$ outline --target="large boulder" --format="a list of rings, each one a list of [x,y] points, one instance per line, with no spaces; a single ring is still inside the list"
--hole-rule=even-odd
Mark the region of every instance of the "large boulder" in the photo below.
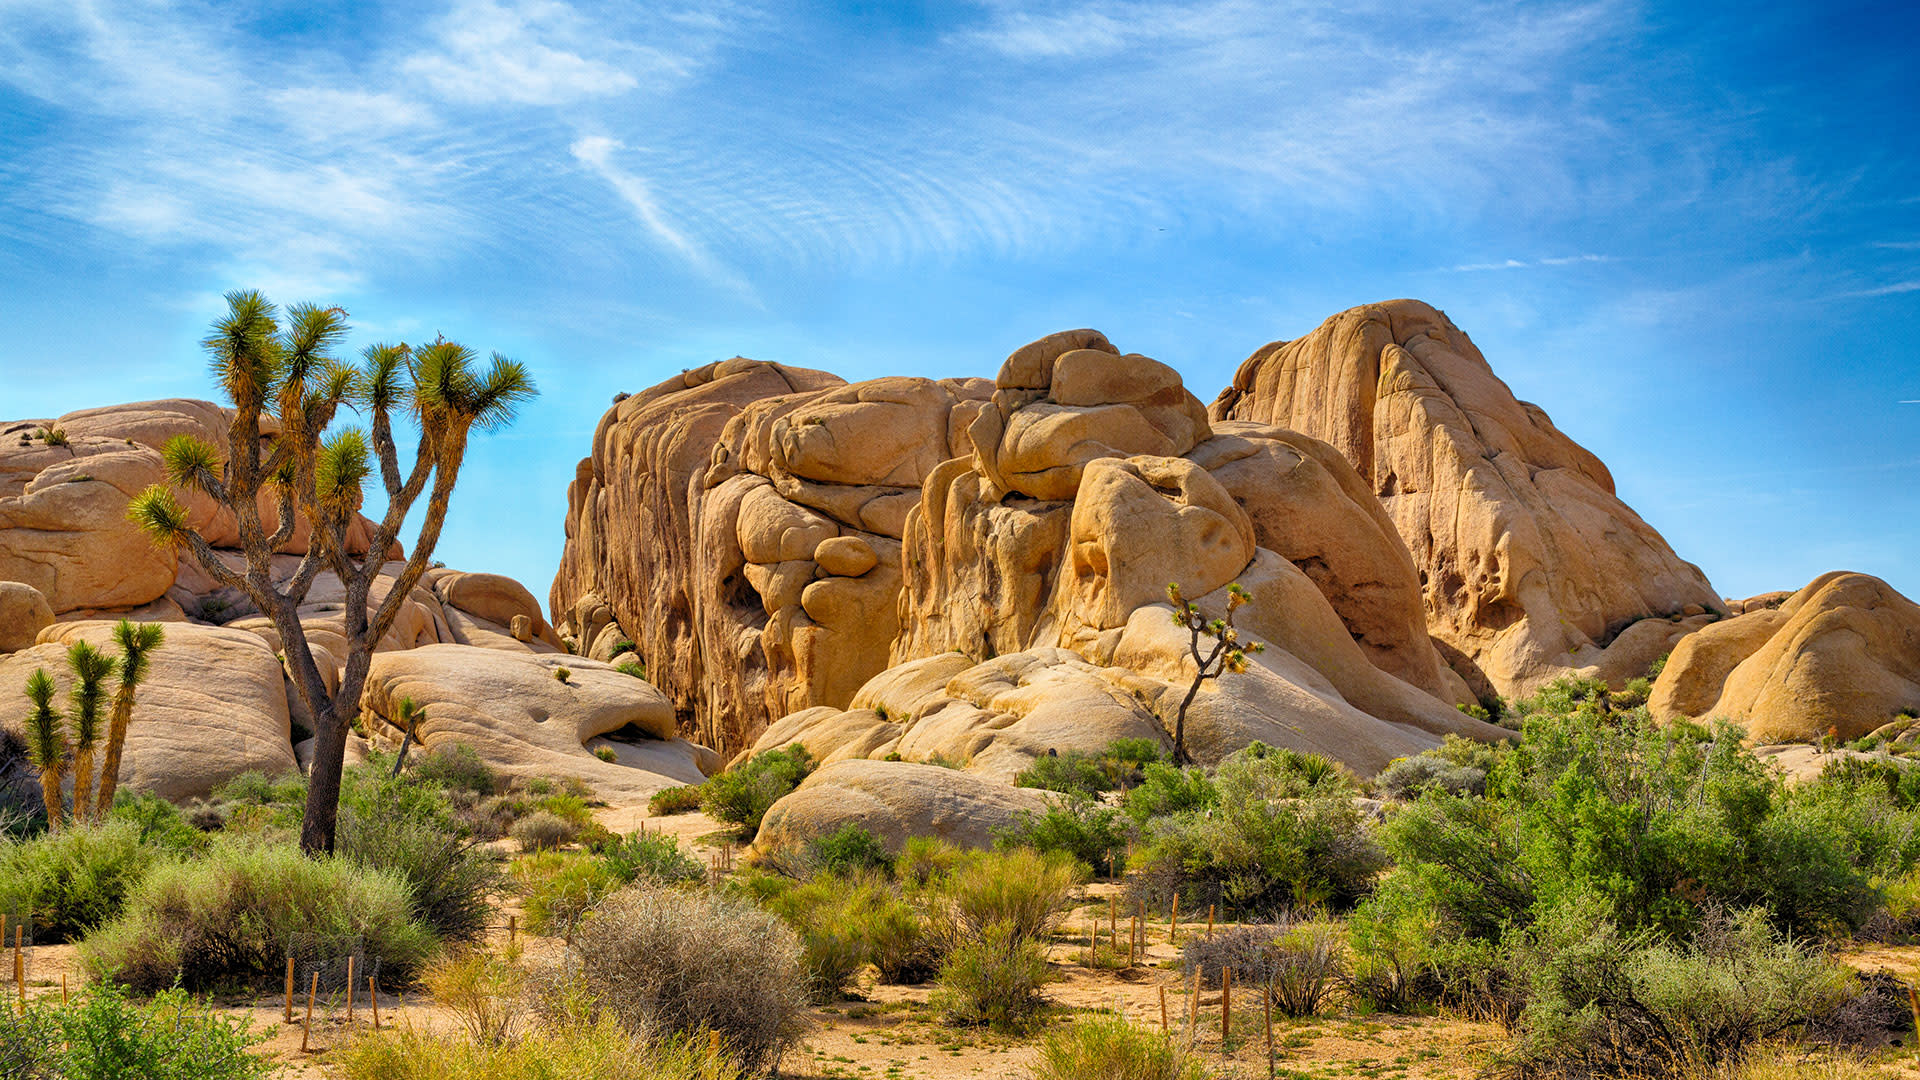
[[[150,672],[140,688],[122,762],[122,788],[177,800],[207,795],[215,786],[244,772],[284,773],[296,769],[281,663],[257,635],[226,628],[178,623],[167,625],[165,643],[151,654]],[[41,643],[0,658],[0,687],[12,697],[34,668],[44,668],[58,680],[63,696],[69,682],[65,654],[70,643],[82,639],[116,656],[110,621],[57,622],[40,632]],[[0,711],[0,723],[19,732],[21,710]]]
[[[1777,607],[1762,606],[1680,640],[1657,680],[1649,704],[1656,717],[1724,717],[1742,724],[1757,741],[1814,741],[1830,734],[1854,740],[1906,715],[1920,715],[1920,608],[1879,579],[1859,573],[1834,572],[1819,577]]]
[[[703,747],[677,739],[674,711],[667,697],[648,683],[596,661],[553,653],[514,652],[453,644],[439,644],[375,654],[360,703],[375,745],[395,746],[403,733],[395,721],[401,700],[411,699],[422,710],[415,737],[427,753],[445,743],[465,743],[499,773],[528,778],[579,778],[610,802],[642,802],[661,788],[700,783],[719,760]],[[602,762],[591,751],[611,742],[620,761]]]
[[[1243,421],[1284,427],[1324,440],[1345,455],[1384,504],[1422,577],[1428,627],[1453,666],[1477,692],[1518,695],[1567,674],[1593,674],[1616,681],[1639,674],[1643,642],[1616,654],[1610,647],[1623,630],[1643,620],[1722,610],[1722,602],[1699,569],[1679,558],[1659,535],[1618,498],[1604,464],[1558,430],[1540,407],[1516,400],[1467,336],[1435,309],[1415,300],[1361,306],[1332,317],[1304,338],[1266,345],[1249,357],[1209,410],[1214,422]]]
[[[22,582],[0,581],[0,653],[14,652],[32,646],[41,630],[53,624],[55,617],[51,607],[44,596],[36,589]]]
[[[968,848],[992,847],[995,831],[1013,824],[1022,813],[1042,813],[1050,803],[1045,794],[939,766],[901,762],[850,760],[822,766],[769,809],[753,844],[758,851],[767,852],[800,845],[851,824],[865,828],[896,853],[909,837],[931,836]]]

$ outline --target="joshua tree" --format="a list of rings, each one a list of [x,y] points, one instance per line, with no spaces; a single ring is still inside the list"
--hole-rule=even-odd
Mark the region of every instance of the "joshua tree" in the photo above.
[[[125,740],[131,718],[138,686],[144,681],[149,665],[149,654],[164,642],[164,630],[158,623],[136,624],[123,618],[116,625],[113,632],[122,654],[119,660],[119,683],[113,704],[94,811],[95,820],[102,819],[111,808],[116,792]]]
[[[50,829],[59,830],[62,816],[62,788],[66,767],[67,740],[63,720],[51,705],[56,690],[53,681],[44,669],[37,669],[28,677],[25,690],[32,707],[25,725],[29,758],[39,771],[44,805]]]
[[[1226,616],[1209,620],[1195,604],[1184,599],[1177,583],[1171,583],[1167,590],[1174,623],[1190,632],[1190,652],[1196,665],[1196,675],[1178,710],[1174,734],[1173,758],[1177,764],[1188,764],[1191,760],[1184,745],[1185,723],[1188,710],[1205,680],[1218,678],[1225,672],[1243,672],[1247,665],[1247,655],[1264,651],[1264,645],[1255,641],[1242,642],[1233,622],[1235,611],[1251,599],[1250,594],[1237,583],[1230,584]],[[1212,642],[1210,649],[1202,654],[1202,639]]]
[[[347,731],[355,717],[375,646],[389,629],[433,555],[471,430],[502,427],[535,391],[526,367],[495,353],[488,368],[478,371],[472,350],[441,338],[422,346],[379,344],[367,348],[357,368],[331,355],[348,329],[343,309],[304,304],[287,308],[284,319],[258,291],[228,293],[229,310],[204,341],[214,375],[233,407],[225,453],[191,436],[175,436],[162,448],[170,486],[155,485],[134,499],[128,514],[158,542],[184,548],[218,583],[240,590],[271,620],[280,638],[289,675],[318,727],[301,836],[301,847],[311,855],[332,850]],[[321,570],[332,570],[345,586],[343,670],[331,695],[309,647],[298,609]],[[172,488],[202,492],[234,514],[247,567],[238,571],[219,559],[192,523]],[[431,490],[411,555],[377,607],[369,612],[368,596],[388,550],[430,480]],[[386,503],[362,560],[349,557],[347,538],[376,461]],[[310,550],[289,576],[275,576],[272,559],[302,516],[311,524]],[[396,409],[412,420],[420,432],[411,468],[403,472],[392,424]],[[326,432],[342,405],[365,412],[371,428]],[[278,520],[262,523],[259,499],[271,496]],[[278,431],[263,431],[263,417],[276,422]]]
[[[105,681],[116,669],[118,663],[85,641],[76,641],[68,648],[67,661],[75,679],[70,691],[70,719],[72,724],[74,756],[74,793],[71,819],[78,825],[92,819],[91,805],[93,782],[94,749],[100,734],[100,705]]]

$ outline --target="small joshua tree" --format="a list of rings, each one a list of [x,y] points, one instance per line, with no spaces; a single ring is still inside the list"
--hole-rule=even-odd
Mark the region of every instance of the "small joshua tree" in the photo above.
[[[78,825],[92,819],[94,751],[100,735],[100,707],[105,681],[116,670],[117,662],[85,641],[76,641],[69,648],[66,658],[75,680],[69,691],[74,754],[74,792],[71,818]]]
[[[1233,622],[1235,611],[1251,599],[1250,593],[1237,583],[1229,585],[1227,611],[1224,618],[1208,619],[1195,604],[1184,599],[1177,583],[1170,583],[1166,592],[1173,607],[1172,617],[1175,624],[1190,633],[1190,651],[1196,666],[1196,675],[1178,710],[1174,733],[1173,757],[1176,764],[1190,764],[1184,741],[1187,712],[1205,681],[1218,678],[1225,672],[1242,672],[1247,668],[1247,655],[1264,651],[1264,645],[1255,641],[1242,642]],[[1202,640],[1210,642],[1210,648],[1203,653]]]
[[[150,665],[149,655],[165,641],[163,627],[156,623],[137,624],[123,618],[114,626],[114,637],[121,650],[118,666],[120,678],[112,708],[94,810],[94,820],[100,820],[110,810],[115,797],[125,742],[133,711],[138,686],[144,681]]]
[[[176,436],[162,448],[169,485],[154,485],[133,500],[128,513],[156,542],[183,548],[217,583],[240,590],[269,618],[282,641],[288,673],[317,727],[300,846],[311,855],[332,851],[346,744],[377,643],[386,635],[433,556],[471,431],[503,427],[535,392],[526,367],[495,353],[488,368],[478,371],[472,350],[442,338],[420,347],[386,344],[367,347],[357,367],[331,355],[348,330],[342,309],[301,303],[281,314],[258,291],[228,293],[229,310],[203,342],[233,412],[224,453],[192,436]],[[332,570],[345,587],[343,669],[331,694],[312,653],[298,610],[320,571]],[[195,527],[173,489],[200,491],[235,516],[246,566],[237,570],[222,561]],[[369,592],[407,516],[432,483],[411,555],[377,607],[369,611]],[[387,506],[373,527],[366,557],[357,561],[348,552],[348,537],[376,463]],[[274,573],[273,554],[293,535],[300,516],[311,524],[310,550],[289,576]],[[392,423],[396,409],[412,419],[420,434],[410,469],[403,471]],[[366,413],[371,428],[326,432],[342,405]],[[262,522],[260,499],[265,495],[277,509],[275,522]],[[263,418],[277,423],[278,432],[263,431]]]
[[[66,757],[68,748],[63,719],[52,706],[55,689],[54,682],[44,669],[37,669],[27,679],[25,691],[32,707],[25,724],[29,759],[39,771],[45,810],[50,830],[59,830],[62,816],[62,788],[67,762]]]

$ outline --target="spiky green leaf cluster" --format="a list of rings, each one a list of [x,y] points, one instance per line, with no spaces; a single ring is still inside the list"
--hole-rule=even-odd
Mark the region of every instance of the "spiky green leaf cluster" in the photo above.
[[[41,770],[58,767],[65,757],[67,745],[63,719],[51,706],[56,686],[44,668],[36,668],[28,677],[25,687],[25,692],[31,706],[25,725],[28,755],[33,764]]]
[[[167,477],[171,484],[184,489],[205,491],[222,475],[223,463],[220,454],[213,446],[189,434],[177,434],[166,441],[161,451]]]
[[[169,488],[161,484],[153,484],[129,502],[127,518],[137,525],[156,543],[175,547],[185,542],[191,530],[187,511]]]
[[[91,747],[97,740],[99,733],[99,705],[103,695],[104,683],[116,669],[117,661],[85,641],[75,641],[68,649],[67,660],[75,681],[70,689],[71,717],[75,746],[81,748]]]
[[[315,461],[315,499],[322,507],[344,511],[357,510],[364,483],[370,472],[370,455],[364,432],[356,427],[338,432],[324,440]]]
[[[122,685],[137,685],[144,680],[150,661],[150,653],[162,645],[165,637],[164,628],[158,623],[136,623],[124,618],[114,626],[113,636],[121,651],[120,672]]]

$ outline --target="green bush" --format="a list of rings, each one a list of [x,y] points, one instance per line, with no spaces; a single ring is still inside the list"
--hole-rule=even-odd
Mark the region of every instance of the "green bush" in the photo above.
[[[637,833],[603,840],[585,853],[542,852],[516,861],[512,871],[524,894],[528,928],[533,932],[571,937],[573,927],[604,897],[642,878],[658,884],[685,884],[703,881],[706,872],[697,862],[685,855],[671,837]]]
[[[429,753],[414,759],[408,768],[408,775],[414,780],[448,791],[467,791],[479,796],[493,795],[499,788],[499,779],[494,770],[483,761],[473,747],[462,741],[442,745]]]
[[[653,816],[663,816],[694,811],[700,809],[702,798],[702,788],[699,784],[679,787],[667,788],[656,792],[648,799],[648,813]]]
[[[1132,1025],[1119,1015],[1100,1014],[1076,1018],[1070,1027],[1050,1032],[1041,1046],[1034,1068],[1035,1080],[1205,1080],[1208,1071],[1197,1057],[1182,1052],[1168,1037]]]
[[[1218,801],[1206,810],[1186,810],[1152,822],[1145,847],[1136,852],[1134,889],[1143,900],[1163,910],[1177,891],[1186,910],[1197,911],[1214,905],[1255,916],[1271,916],[1311,904],[1349,905],[1369,891],[1386,860],[1354,799],[1359,787],[1351,774],[1323,758],[1255,744],[1223,761],[1213,779]]]
[[[799,945],[792,932],[774,915],[720,893],[639,883],[605,899],[578,929],[570,952],[583,988],[631,1033],[656,1041],[719,1032],[723,1053],[745,1073],[758,1074],[772,1070],[786,1050],[797,1044],[806,1027],[804,986]]]
[[[849,822],[827,835],[815,838],[808,843],[808,853],[812,862],[823,872],[842,875],[866,871],[891,872],[892,860],[883,842],[870,831],[856,823]]]
[[[1158,741],[1144,738],[1123,738],[1114,740],[1097,755],[1075,752],[1061,754],[1051,751],[1035,759],[1029,767],[1015,775],[1015,786],[1092,796],[1106,791],[1130,789],[1140,782],[1145,768],[1166,759]]]
[[[1201,811],[1217,804],[1218,790],[1204,769],[1196,767],[1179,767],[1164,763],[1153,763],[1145,766],[1141,783],[1126,794],[1123,804],[1124,812],[1138,825],[1144,826],[1152,819],[1190,811]]]
[[[816,763],[804,746],[796,744],[787,748],[763,752],[742,765],[709,778],[702,786],[702,809],[716,820],[733,825],[744,840],[757,833],[765,814],[775,801],[794,790],[813,770]]]
[[[1762,1042],[1788,1033],[1833,1010],[1850,996],[1847,970],[1777,934],[1763,910],[1751,909],[1734,917],[1711,911],[1688,943],[1674,944],[1654,931],[1620,932],[1602,903],[1566,904],[1545,915],[1526,936],[1517,956],[1529,983],[1530,997],[1512,1053],[1516,1066],[1527,1072],[1613,1076],[1669,1075],[1686,1066],[1714,1066],[1737,1059]]]
[[[270,1062],[248,1051],[265,1039],[250,1032],[248,1022],[220,1016],[177,989],[165,990],[145,1005],[132,1004],[116,983],[96,983],[74,1006],[57,1008],[47,998],[34,1003],[20,1016],[11,1008],[0,1011],[0,1074],[12,1080],[253,1080],[271,1075],[276,1070]]]
[[[1012,824],[996,833],[996,841],[1003,846],[1025,846],[1044,853],[1064,853],[1097,872],[1112,876],[1117,872],[1119,859],[1125,853],[1128,831],[1119,809],[1098,803],[1083,794],[1075,793],[1039,814],[1021,811]]]
[[[395,873],[407,886],[413,915],[443,942],[471,942],[481,937],[493,911],[488,898],[504,881],[494,856],[476,842],[434,820],[421,820],[398,815],[371,814],[350,807],[337,821],[336,854],[371,870]]]
[[[1488,775],[1497,763],[1500,751],[1497,747],[1448,734],[1440,747],[1409,758],[1397,759],[1375,778],[1374,786],[1385,797],[1404,800],[1416,798],[1430,786],[1456,794],[1484,794]]]
[[[1041,941],[1055,930],[1072,891],[1084,881],[1084,871],[1073,859],[1058,855],[1043,855],[1024,848],[978,854],[962,862],[941,880],[927,900],[934,913],[937,933],[949,943],[982,940],[989,934],[1008,934],[1020,941]]]
[[[35,918],[35,939],[43,944],[73,940],[118,914],[126,900],[156,864],[180,850],[142,841],[145,831],[140,824],[119,816],[97,825],[72,826],[60,832],[43,834],[29,840],[0,841],[0,913],[30,914]],[[160,839],[172,838],[171,832],[161,832]]]
[[[202,859],[157,864],[128,899],[121,914],[87,937],[80,952],[92,971],[143,992],[154,992],[176,983],[194,991],[269,982],[278,986],[290,943],[307,936],[343,955],[356,944],[382,964],[382,977],[403,984],[434,949],[433,933],[413,916],[413,898],[404,880],[394,872],[369,870],[345,858],[307,858],[291,845],[229,840],[216,842]]]
[[[515,821],[509,833],[523,852],[545,851],[571,843],[578,831],[577,826],[565,819],[548,811],[542,810]]]
[[[705,879],[706,871],[698,862],[684,853],[673,837],[654,833],[635,833],[611,837],[591,846],[592,857],[604,863],[624,885],[642,877],[665,884],[697,883]]]
[[[1039,1019],[1045,1004],[1040,989],[1053,978],[1041,943],[1021,935],[1011,923],[1002,922],[983,928],[977,935],[953,948],[939,969],[938,987],[929,1000],[947,1023],[988,1026],[1004,1032],[1022,1032],[1030,1029]]]
[[[919,892],[942,881],[951,873],[973,857],[972,853],[940,838],[927,836],[914,836],[908,838],[895,858],[893,868],[896,879],[910,892]]]

